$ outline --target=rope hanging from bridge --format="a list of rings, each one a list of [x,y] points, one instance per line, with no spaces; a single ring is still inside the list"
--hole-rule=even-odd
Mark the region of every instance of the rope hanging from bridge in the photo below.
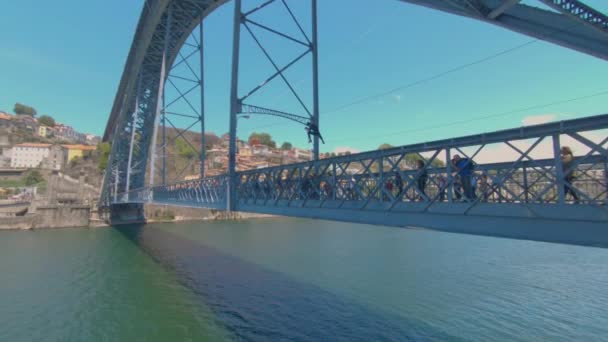
[[[299,115],[276,110],[263,107],[245,104],[242,104],[240,112],[241,114],[258,115],[266,115],[284,118],[304,125],[307,133],[308,138],[308,142],[311,143],[312,141],[311,136],[318,136],[324,145],[325,144],[324,140],[319,130],[318,126],[311,121],[312,118],[309,116],[307,117]]]

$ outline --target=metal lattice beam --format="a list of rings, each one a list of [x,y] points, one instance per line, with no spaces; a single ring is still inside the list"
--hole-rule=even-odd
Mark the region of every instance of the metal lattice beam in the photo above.
[[[155,121],[155,110],[158,106],[158,97],[162,66],[174,64],[187,39],[204,18],[227,1],[207,0],[147,0],[142,11],[121,79],[104,136],[104,141],[112,141],[111,155],[104,181],[102,201],[108,201],[113,187],[134,189],[144,185],[154,133]],[[562,13],[557,13],[526,5],[513,0],[399,0],[408,3],[422,6],[496,25],[603,59],[608,60],[608,36],[606,32],[606,15],[576,0],[540,0]],[[277,1],[266,1],[253,11],[258,11]],[[318,106],[312,109],[313,120],[318,121]],[[137,120],[133,120],[133,108],[138,107]],[[170,10],[174,19],[167,25],[167,17]],[[302,43],[311,42],[307,36],[304,40],[291,37]],[[316,56],[316,47],[312,45],[312,53]],[[138,79],[141,79],[141,88],[138,92]],[[278,28],[268,28],[279,33]],[[382,5],[378,0],[373,5]]]
[[[545,4],[561,12],[574,17],[586,24],[597,29],[605,34],[608,34],[608,16],[581,2],[576,0],[538,0]]]

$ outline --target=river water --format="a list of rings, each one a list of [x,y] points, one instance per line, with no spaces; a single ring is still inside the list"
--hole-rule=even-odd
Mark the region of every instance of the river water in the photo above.
[[[333,222],[286,219],[258,219],[249,221],[176,224],[159,224],[106,229],[68,229],[48,231],[0,231],[0,341],[199,341],[203,340],[376,341],[458,341],[462,340],[587,341],[608,340],[608,249],[603,249]]]

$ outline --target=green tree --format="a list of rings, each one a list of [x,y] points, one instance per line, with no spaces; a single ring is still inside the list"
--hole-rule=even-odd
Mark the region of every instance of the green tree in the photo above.
[[[33,117],[37,115],[37,112],[35,108],[20,103],[16,103],[13,110],[16,114],[23,115],[28,115]]]
[[[38,122],[43,125],[50,127],[54,127],[56,123],[54,119],[50,116],[46,115],[43,115],[38,118]]]
[[[26,172],[23,177],[23,181],[26,186],[31,186],[44,182],[44,178],[38,170],[32,169]]]
[[[72,169],[78,166],[82,162],[83,158],[79,156],[74,156],[69,162],[69,167]]]
[[[250,135],[250,136],[248,140],[249,144],[253,144],[258,143],[262,145],[265,145],[274,148],[276,148],[276,142],[272,140],[272,138],[270,134],[266,133],[259,133],[255,132]]]
[[[182,137],[181,137],[175,141],[176,149],[179,156],[188,160],[192,159],[197,155],[197,151]]]
[[[417,167],[418,163],[417,165],[418,160],[422,160],[426,162],[426,160],[419,155],[417,154],[415,154],[411,153],[413,154],[406,154],[405,159],[404,157],[406,165],[413,168]]]
[[[435,159],[431,164],[433,167],[438,168],[442,168],[446,166],[444,161],[437,159]]]
[[[108,142],[102,142],[97,145],[97,152],[99,156],[99,168],[102,172],[106,169],[108,162],[109,157],[111,150],[111,144]]]
[[[281,149],[284,150],[290,150],[294,147],[293,146],[290,142],[285,142],[281,145]]]
[[[393,145],[386,143],[381,144],[378,148],[380,150],[389,149],[394,147]]]
[[[213,133],[209,132],[206,132],[205,135],[205,149],[208,150],[212,149],[213,147],[214,146],[220,144],[221,140],[218,136]]]
[[[407,154],[405,157],[405,162],[408,166],[413,167],[417,167],[417,164],[418,160],[422,160],[426,164],[430,161],[426,158],[424,158],[417,154]],[[431,166],[437,168],[441,168],[445,167],[445,163],[441,160],[436,158],[431,162]]]

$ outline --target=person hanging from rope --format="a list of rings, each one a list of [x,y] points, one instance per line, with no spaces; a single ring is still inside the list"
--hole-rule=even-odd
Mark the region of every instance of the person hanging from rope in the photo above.
[[[311,136],[317,136],[321,140],[323,144],[325,144],[324,140],[320,133],[317,125],[309,121],[309,122],[306,123],[305,128],[306,131],[308,136],[308,142],[311,143],[312,141]]]

